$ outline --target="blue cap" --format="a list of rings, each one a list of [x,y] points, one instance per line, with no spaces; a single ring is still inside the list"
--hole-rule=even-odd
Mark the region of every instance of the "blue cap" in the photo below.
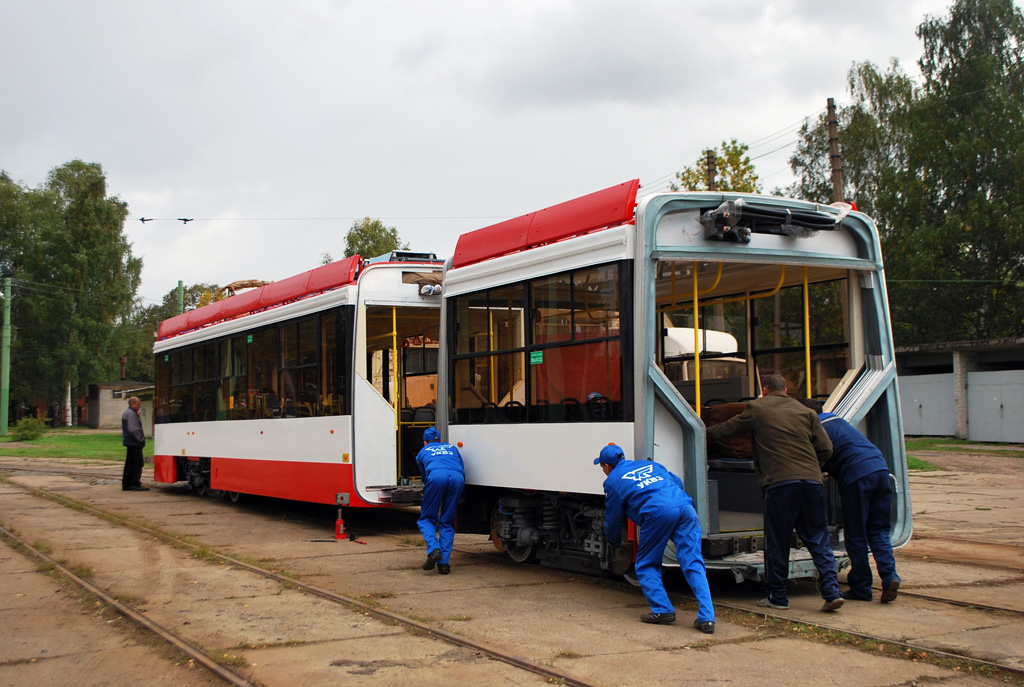
[[[424,431],[423,436],[423,440],[427,442],[438,441],[441,439],[439,433],[435,427],[430,427]]]
[[[598,458],[594,459],[594,466],[603,463],[604,464],[614,465],[624,458],[624,454],[622,450],[619,446],[613,444],[609,444],[602,449]]]

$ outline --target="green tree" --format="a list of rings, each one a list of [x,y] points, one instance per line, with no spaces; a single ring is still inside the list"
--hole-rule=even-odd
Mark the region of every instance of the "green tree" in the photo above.
[[[733,139],[729,142],[723,141],[720,150],[714,148],[716,171],[716,186],[718,191],[759,193],[762,188],[754,167],[747,153],[750,147]],[[671,191],[688,190],[708,190],[706,153],[690,167],[686,167],[675,175],[676,182],[670,182]]]
[[[368,216],[355,222],[346,235],[346,245],[344,257],[358,255],[368,258],[386,254],[396,250],[408,250],[409,246],[403,243],[395,227],[387,227],[378,219],[371,220]]]
[[[134,256],[122,230],[128,206],[116,197],[108,197],[104,172],[101,165],[74,160],[52,170],[41,189],[21,188],[21,198],[11,213],[4,212],[5,244],[12,213],[15,218],[14,241],[4,247],[3,267],[16,279],[16,297],[12,304],[16,335],[12,345],[12,397],[41,402],[65,408],[64,419],[69,422],[71,394],[82,393],[89,383],[115,375],[119,365],[115,344],[116,330],[130,315],[140,280],[142,261]],[[8,176],[0,184],[5,195],[16,195]]]
[[[849,81],[853,102],[840,115],[846,194],[879,222],[885,256],[895,337],[898,344],[1007,337],[1024,335],[1024,220],[1018,210],[1024,202],[1024,124],[1019,113],[1024,109],[1024,17],[1010,0],[957,0],[947,17],[926,19],[916,31],[925,48],[919,63],[924,78],[918,87],[893,62],[885,73],[866,63],[853,66]],[[822,172],[827,135],[821,121],[805,126],[800,145],[790,164],[799,178],[790,190],[809,199],[827,202]]]

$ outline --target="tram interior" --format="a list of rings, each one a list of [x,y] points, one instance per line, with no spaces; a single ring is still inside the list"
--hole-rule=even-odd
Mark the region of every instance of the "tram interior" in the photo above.
[[[396,430],[398,437],[397,474],[401,485],[421,478],[414,458],[422,446],[422,433],[426,428],[434,425],[437,394],[438,346],[440,310],[436,308],[412,307],[368,306],[367,311],[366,352],[368,377],[377,391],[396,410]]]
[[[798,399],[813,397],[825,400],[838,385],[850,366],[850,299],[847,271],[830,268],[778,264],[698,262],[665,259],[658,264],[656,303],[664,327],[657,356],[659,365],[708,427],[741,413],[747,402],[760,394],[760,375],[774,373],[782,374],[788,382],[788,394]],[[732,536],[763,530],[761,497],[754,466],[749,434],[710,444],[707,453],[710,534]]]

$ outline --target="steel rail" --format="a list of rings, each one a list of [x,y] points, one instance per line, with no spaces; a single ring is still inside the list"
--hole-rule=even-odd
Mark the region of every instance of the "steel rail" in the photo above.
[[[36,548],[0,524],[0,536],[22,548],[40,560],[51,565],[74,584],[94,595],[130,621],[147,631],[157,636],[189,656],[200,665],[225,682],[236,687],[253,687],[257,685],[240,674],[214,661],[201,649],[188,640],[150,619],[132,607],[116,599],[101,588],[77,575],[60,562]]]
[[[246,570],[289,587],[368,614],[406,626],[445,642],[485,654],[493,659],[557,682],[559,684],[575,687],[599,687],[594,683],[588,682],[516,655],[501,650],[484,643],[461,636],[379,607],[317,587],[217,552],[205,546],[200,546],[186,540],[85,503],[56,493],[18,484],[18,487],[36,496],[87,512],[181,547],[197,551],[201,549],[205,558],[212,558]]]

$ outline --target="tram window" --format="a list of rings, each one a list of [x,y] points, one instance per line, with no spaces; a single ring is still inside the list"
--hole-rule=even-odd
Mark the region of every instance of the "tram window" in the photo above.
[[[248,347],[248,362],[250,393],[248,413],[250,418],[262,418],[279,417],[281,413],[277,387],[278,383],[278,331],[276,326],[256,331],[252,335],[252,341]]]
[[[456,354],[465,354],[490,350],[486,291],[458,299],[456,318],[457,323]]]
[[[179,373],[177,383],[182,384],[191,382],[193,379],[193,367],[192,363],[193,353],[193,349],[186,349],[181,351],[177,361],[179,364]]]
[[[171,357],[169,353],[164,353],[156,355],[156,362],[155,367],[156,373],[155,380],[156,392],[154,396],[154,422],[158,424],[166,423],[170,420],[168,408],[168,395],[170,383],[170,359]]]
[[[758,325],[756,330],[757,334],[755,342],[758,349],[770,349],[790,347],[803,345],[803,290],[802,286],[784,288],[772,297],[752,301],[753,309]]]
[[[583,344],[576,346],[551,348],[543,351],[543,357],[531,361],[531,407],[544,401],[570,406],[575,403],[585,404],[588,398],[593,396],[606,399],[617,404],[609,419],[622,419],[622,405],[621,354],[619,341],[613,340]],[[563,420],[590,419],[584,415],[573,418],[575,408],[571,408]]]
[[[490,291],[489,298],[490,327],[492,332],[492,350],[505,350],[524,347],[525,343],[524,338],[524,306],[525,302],[523,285],[515,285],[497,288]]]
[[[574,335],[575,340],[615,336],[619,334],[618,291],[618,270],[616,265],[605,265],[584,270],[577,270],[572,273],[573,285]]]
[[[339,380],[340,371],[338,365],[337,334],[337,317],[333,312],[320,315],[321,347],[321,388],[320,411],[322,415],[339,415],[343,413],[343,404],[339,389],[344,387],[344,383]]]
[[[571,274],[563,274],[534,280],[531,285],[531,309],[533,321],[532,343],[539,344],[572,340],[572,330]]]
[[[809,285],[809,303],[810,339],[812,345],[843,343],[848,341],[849,322],[845,315],[848,310],[846,303],[847,297],[847,280],[836,280],[825,282],[813,283]]]

